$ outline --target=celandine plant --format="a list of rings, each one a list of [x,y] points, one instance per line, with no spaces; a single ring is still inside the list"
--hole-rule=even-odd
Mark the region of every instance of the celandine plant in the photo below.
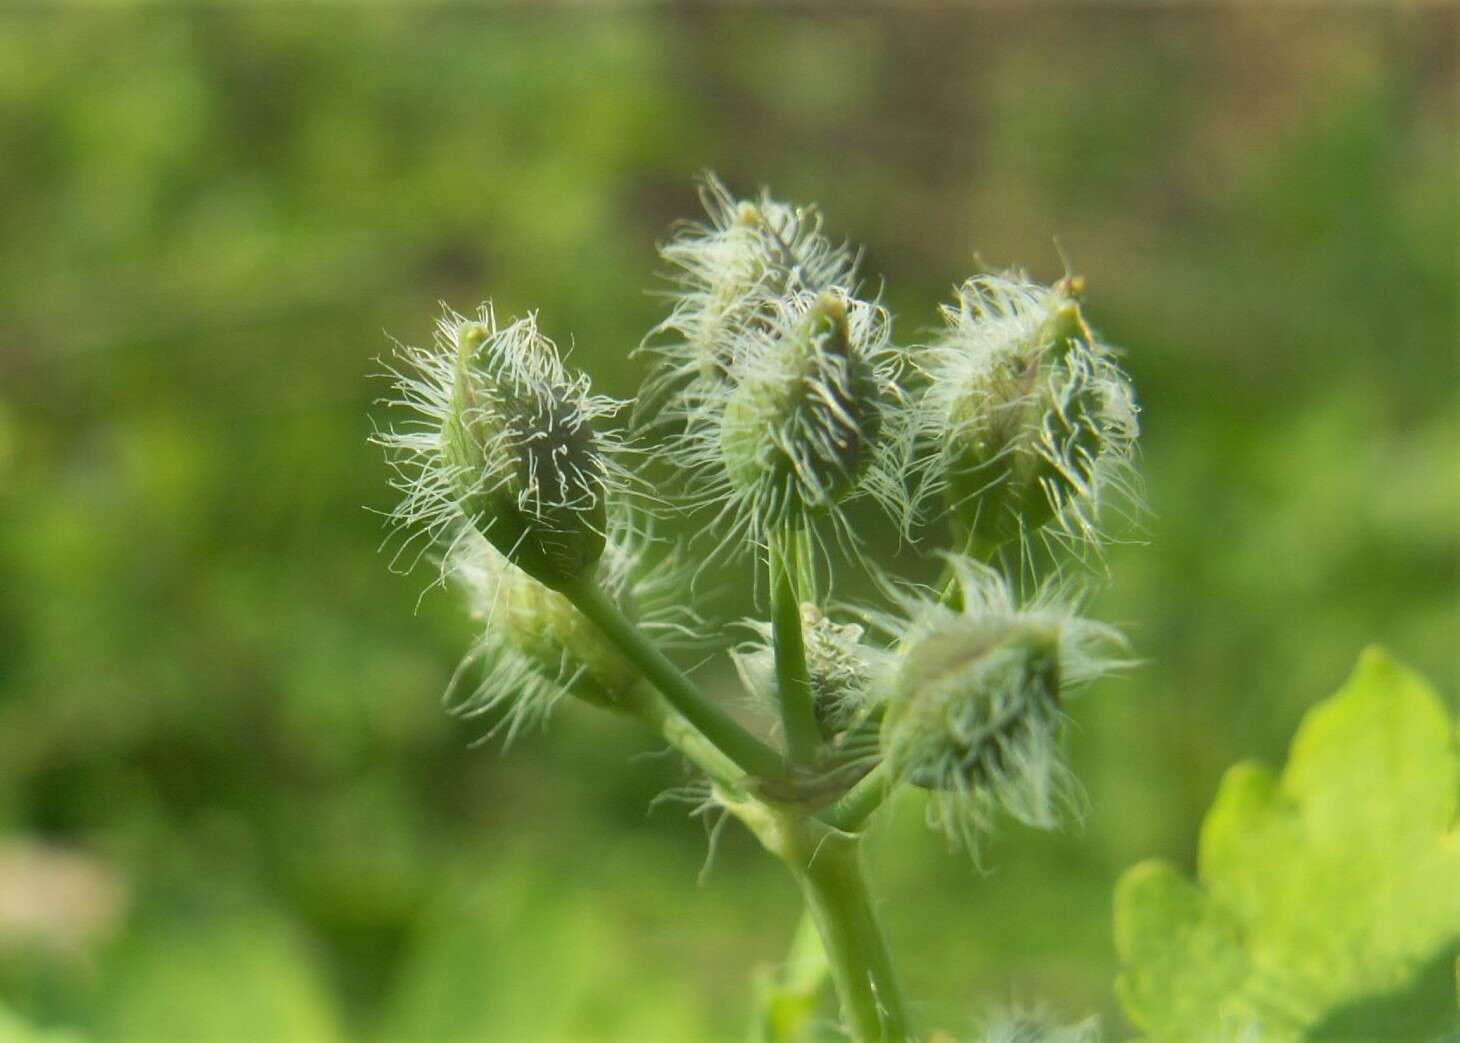
[[[410,546],[433,547],[445,574],[461,585],[484,629],[453,684],[463,713],[495,712],[506,734],[543,719],[564,696],[639,719],[666,739],[707,782],[711,801],[744,823],[799,881],[811,919],[797,943],[834,982],[846,1031],[858,1042],[917,1038],[861,871],[860,839],[876,812],[899,786],[927,791],[929,822],[970,854],[1001,812],[1037,827],[1054,827],[1079,793],[1061,755],[1065,700],[1089,680],[1121,664],[1123,641],[1113,628],[1080,618],[1062,563],[1098,554],[1104,501],[1132,494],[1136,411],[1127,378],[1082,315],[1080,279],[1042,286],[1017,273],[975,276],[959,288],[930,344],[898,347],[887,310],[861,293],[856,253],[827,239],[814,209],[734,197],[712,177],[703,186],[708,221],[686,226],[660,252],[671,268],[673,307],[644,343],[657,365],[634,409],[594,394],[529,316],[503,325],[488,304],[471,318],[448,312],[430,349],[402,348],[391,374],[409,420],[379,434],[404,497],[391,518]],[[753,566],[768,615],[730,655],[764,722],[745,722],[702,689],[667,653],[700,637],[687,550],[655,539],[647,520],[664,502],[647,494],[637,448],[657,439],[684,478],[670,508],[704,513],[709,540],[698,556]],[[916,546],[942,532],[943,578],[930,589],[895,580],[870,561],[845,512],[860,497],[878,504]],[[887,604],[855,611],[828,602],[832,561],[870,570]],[[766,1034],[790,1039],[796,1020],[766,1016]],[[629,433],[615,433],[610,418],[632,415]]]

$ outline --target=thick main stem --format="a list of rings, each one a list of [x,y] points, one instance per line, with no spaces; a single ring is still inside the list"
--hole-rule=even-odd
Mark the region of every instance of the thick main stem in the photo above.
[[[807,665],[801,606],[800,566],[796,533],[780,532],[772,536],[768,550],[772,607],[772,628],[776,677],[780,709],[789,759],[795,764],[809,764],[815,760],[820,744],[820,735],[814,711]]]
[[[860,837],[833,830],[796,810],[752,799],[738,799],[722,792],[718,795],[726,808],[752,830],[764,846],[788,866],[801,888],[822,943],[826,961],[840,1001],[845,1024],[855,1043],[909,1043],[913,1036],[885,941],[862,875]]]
[[[790,863],[819,931],[847,1025],[856,1043],[906,1043],[911,1038],[909,1025],[884,938],[863,879],[858,839],[831,834],[820,841],[804,864]]]
[[[649,641],[595,582],[588,580],[563,589],[564,594],[641,672],[663,695],[667,701],[697,729],[699,733],[748,775],[775,779],[783,774],[784,766],[780,756],[754,736],[705,694]]]

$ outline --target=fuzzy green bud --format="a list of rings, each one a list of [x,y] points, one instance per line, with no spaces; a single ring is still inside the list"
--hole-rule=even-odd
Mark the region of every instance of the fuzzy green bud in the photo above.
[[[965,283],[957,308],[944,309],[951,328],[924,366],[931,383],[922,424],[924,438],[937,447],[938,465],[953,527],[976,552],[986,552],[1056,522],[1078,535],[1088,536],[1102,485],[1127,473],[1137,429],[1134,401],[1128,382],[1086,323],[1080,307],[1081,280],[1066,278],[1052,288],[991,276]]]
[[[960,403],[950,426],[958,435],[945,445],[948,497],[959,518],[983,542],[998,545],[1019,536],[1020,527],[1033,531],[1051,520],[1059,503],[1076,492],[1074,475],[1063,468],[1059,459],[1040,450],[1048,429],[1057,443],[1083,458],[1093,459],[1100,452],[1094,429],[1081,419],[1093,406],[1086,389],[1078,388],[1063,409],[1056,398],[1061,368],[1072,345],[1080,337],[1083,324],[1077,303],[1065,299],[1032,335],[992,362],[976,392]]]
[[[490,620],[494,639],[517,654],[523,663],[544,680],[579,699],[607,709],[618,709],[640,680],[637,670],[562,594],[548,589],[520,571],[505,570],[502,574]]]
[[[829,740],[846,730],[856,719],[866,702],[871,649],[862,644],[863,628],[855,624],[837,624],[822,614],[816,606],[806,603],[801,606],[806,659],[814,713],[823,737]]]
[[[483,322],[464,322],[455,330],[457,353],[449,406],[441,431],[441,448],[457,499],[474,526],[507,558],[533,578],[557,590],[587,574],[603,553],[606,525],[605,469],[591,422],[577,387],[565,379],[550,345],[531,329],[519,332],[520,323],[499,333]]]
[[[882,741],[891,768],[899,778],[925,788],[937,790],[974,790],[1002,786],[1026,772],[1056,729],[1060,703],[1059,629],[1037,621],[956,617],[909,647],[900,665],[883,722]]]
[[[856,723],[870,706],[870,679],[885,654],[864,642],[864,628],[856,623],[836,623],[812,603],[803,603],[800,608],[808,681],[814,715],[822,737],[830,742]],[[778,706],[771,629],[768,624],[756,623],[757,639],[731,653],[745,687],[772,708]]]
[[[846,303],[833,293],[820,293],[795,325],[781,334],[744,374],[725,404],[719,440],[725,472],[737,494],[751,498],[771,521],[795,524],[834,505],[851,491],[882,428],[879,385],[873,366],[853,342]]]

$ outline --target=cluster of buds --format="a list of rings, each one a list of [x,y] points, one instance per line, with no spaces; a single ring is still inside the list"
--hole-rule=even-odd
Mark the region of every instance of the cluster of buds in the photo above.
[[[719,540],[724,547],[757,547],[776,531],[804,530],[825,519],[838,536],[851,536],[842,506],[859,495],[870,494],[894,514],[906,513],[901,475],[907,412],[901,383],[905,355],[890,343],[890,314],[875,302],[859,297],[858,256],[822,236],[820,217],[813,208],[794,208],[768,198],[735,201],[718,181],[709,178],[704,193],[709,223],[688,226],[662,250],[678,290],[674,310],[643,344],[659,363],[640,405],[648,427],[671,432],[667,447],[689,479],[685,493],[692,506],[713,506],[725,522]]]
[[[751,622],[752,639],[730,653],[755,702],[782,710],[788,764],[775,792],[792,792],[808,778],[837,778],[831,796],[866,772],[928,791],[931,822],[969,848],[999,810],[1034,826],[1052,826],[1076,792],[1060,754],[1066,700],[1079,686],[1118,663],[1119,634],[1075,615],[1072,599],[1046,583],[1022,600],[1002,572],[1037,538],[1079,549],[1099,546],[1105,500],[1131,493],[1137,410],[1127,377],[1085,319],[1078,278],[1043,286],[1019,274],[977,276],[961,285],[930,343],[898,346],[887,309],[860,290],[858,253],[825,237],[818,213],[762,197],[739,200],[712,177],[702,190],[708,219],[682,228],[661,250],[673,283],[673,309],[643,342],[656,364],[634,411],[638,432],[626,437],[609,425],[622,404],[594,394],[528,317],[500,326],[489,305],[471,319],[448,312],[430,349],[402,348],[394,383],[415,421],[380,433],[405,495],[392,520],[438,550],[444,573],[460,582],[483,629],[458,681],[463,712],[502,711],[509,731],[541,717],[565,694],[607,709],[637,712],[646,687],[660,692],[750,776],[779,773],[769,725],[759,737],[699,699],[693,684],[634,634],[692,632],[684,576],[673,551],[638,535],[627,444],[653,440],[684,477],[678,507],[706,513],[711,555],[730,547],[769,557],[774,623]],[[895,607],[857,610],[861,624],[824,606],[815,563],[797,562],[789,548],[859,547],[845,505],[861,495],[880,503],[915,547],[948,534],[943,585],[928,592],[884,581]]]

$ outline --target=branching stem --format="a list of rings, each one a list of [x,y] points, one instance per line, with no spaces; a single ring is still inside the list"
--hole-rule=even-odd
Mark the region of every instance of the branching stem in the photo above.
[[[858,831],[890,794],[893,788],[893,783],[886,761],[882,761],[840,798],[816,815],[820,820],[835,829],[848,833]]]
[[[783,758],[748,731],[715,702],[658,650],[594,581],[588,580],[564,588],[563,593],[640,671],[662,694],[669,704],[726,757],[747,774],[765,778],[779,778],[784,772]]]

